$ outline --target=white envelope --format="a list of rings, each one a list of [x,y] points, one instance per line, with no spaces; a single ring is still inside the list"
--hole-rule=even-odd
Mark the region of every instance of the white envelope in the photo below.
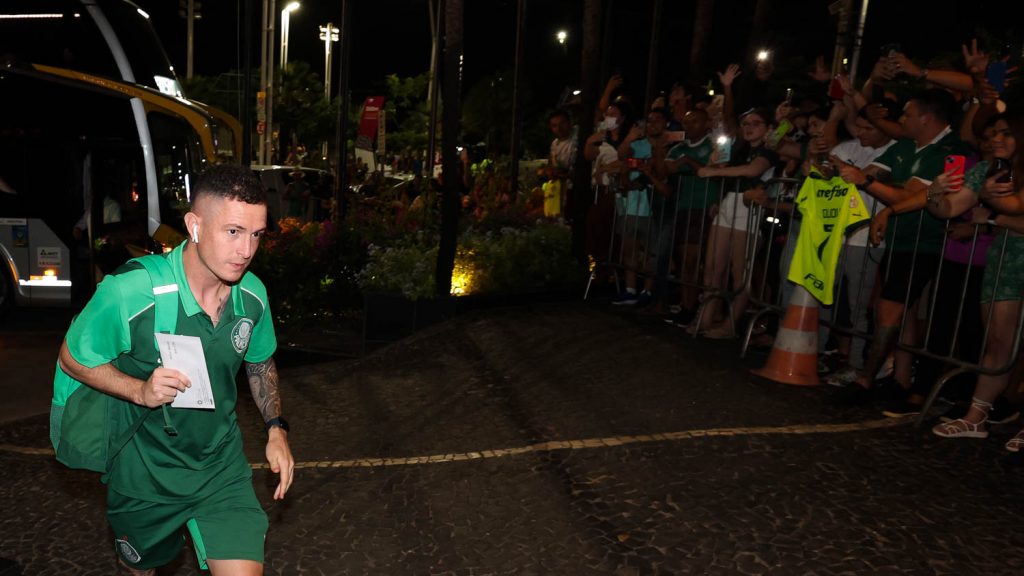
[[[163,367],[175,369],[185,374],[191,382],[191,386],[183,392],[179,392],[171,404],[173,408],[181,408],[216,409],[206,362],[201,340],[198,337],[155,333],[161,357]]]

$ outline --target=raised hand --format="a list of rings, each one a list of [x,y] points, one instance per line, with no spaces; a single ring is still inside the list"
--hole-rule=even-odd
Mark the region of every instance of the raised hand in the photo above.
[[[808,76],[820,83],[825,83],[831,80],[831,71],[826,67],[824,57],[823,55],[819,55],[816,59],[814,69],[810,72],[808,72]]]
[[[984,74],[987,69],[989,62],[988,56],[982,51],[978,49],[977,38],[971,40],[971,44],[969,48],[966,44],[962,45],[962,52],[964,59],[965,66],[971,75]]]
[[[718,76],[723,86],[728,87],[732,85],[736,78],[738,78],[742,73],[738,64],[730,64],[724,72],[718,73]]]

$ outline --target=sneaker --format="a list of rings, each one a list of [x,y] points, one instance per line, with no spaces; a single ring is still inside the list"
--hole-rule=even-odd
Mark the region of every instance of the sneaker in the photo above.
[[[635,291],[630,293],[628,290],[621,292],[612,298],[612,305],[635,305],[638,300],[638,296]]]
[[[911,403],[905,399],[889,401],[881,413],[885,416],[892,418],[897,418],[917,415],[921,413],[923,406],[920,404]]]
[[[827,375],[834,372],[844,363],[843,360],[837,351],[827,351],[818,355],[817,368],[819,376]]]
[[[696,315],[694,311],[684,309],[680,309],[674,313],[664,318],[663,321],[668,324],[672,324],[679,327],[686,327],[691,322],[692,322]]]
[[[874,380],[874,388],[878,399],[886,402],[906,399],[908,392],[908,388],[905,388],[901,383],[891,376],[884,378]]]
[[[644,290],[638,296],[634,304],[639,308],[643,308],[649,306],[653,301],[653,296],[651,292]]]
[[[854,383],[858,375],[858,370],[850,366],[846,366],[834,372],[824,379],[825,384],[838,387],[845,387]]]

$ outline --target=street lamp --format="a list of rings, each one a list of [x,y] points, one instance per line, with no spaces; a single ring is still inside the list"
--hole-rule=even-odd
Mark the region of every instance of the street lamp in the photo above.
[[[335,27],[329,22],[326,26],[319,26],[320,33],[318,38],[325,43],[325,63],[324,86],[324,95],[326,100],[330,101],[331,69],[332,50],[331,47],[332,43],[339,41],[339,28]]]
[[[319,38],[325,45],[325,63],[324,86],[324,96],[326,101],[330,102],[331,70],[331,66],[332,54],[331,45],[339,40],[339,28],[335,27],[330,22],[325,26],[319,26],[320,33]],[[322,158],[326,159],[328,151],[328,141],[322,142]]]
[[[567,56],[567,40],[568,34],[566,30],[558,30],[555,36],[557,41],[562,47],[564,56]]]
[[[286,69],[288,58],[288,44],[290,24],[290,13],[296,10],[300,7],[300,3],[296,1],[292,1],[285,6],[281,12],[281,34],[280,57],[280,63],[282,71]]]

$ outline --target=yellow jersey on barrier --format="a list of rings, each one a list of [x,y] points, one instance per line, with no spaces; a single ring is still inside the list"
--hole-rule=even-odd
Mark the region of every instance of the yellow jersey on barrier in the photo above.
[[[789,280],[806,288],[808,292],[825,305],[832,305],[835,274],[845,234],[863,225],[870,216],[856,187],[837,176],[830,179],[824,179],[818,171],[812,169],[811,176],[805,179],[796,199],[802,218],[799,235],[788,276]]]

